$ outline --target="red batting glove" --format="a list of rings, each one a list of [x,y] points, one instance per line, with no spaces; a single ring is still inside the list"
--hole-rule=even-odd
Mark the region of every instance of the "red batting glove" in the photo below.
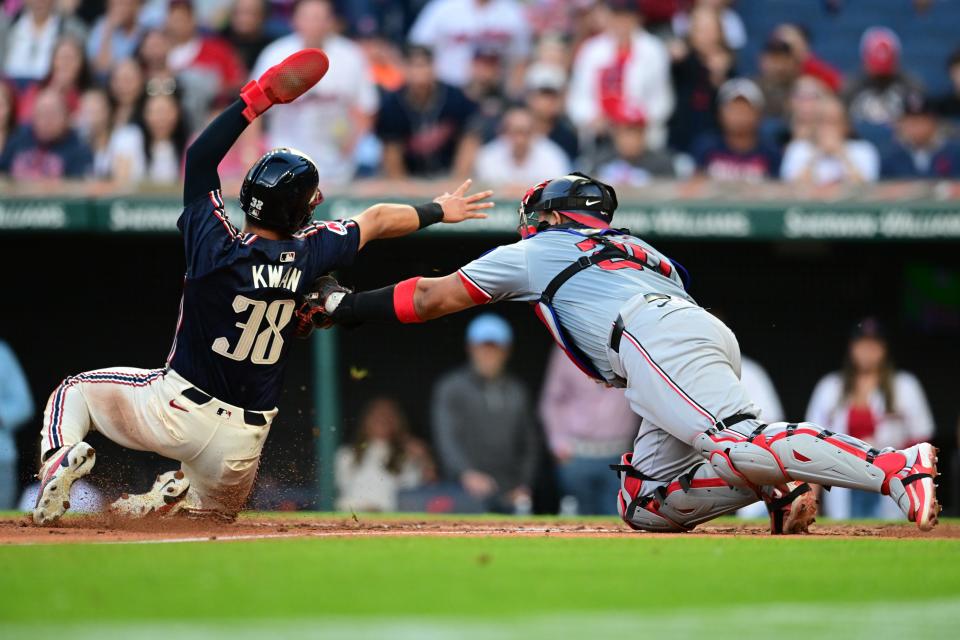
[[[304,49],[289,56],[278,64],[270,68],[257,80],[251,80],[241,90],[240,96],[247,106],[242,113],[250,123],[274,104],[283,104],[291,102],[314,86],[326,73],[329,67],[329,62],[325,53],[319,49]]]

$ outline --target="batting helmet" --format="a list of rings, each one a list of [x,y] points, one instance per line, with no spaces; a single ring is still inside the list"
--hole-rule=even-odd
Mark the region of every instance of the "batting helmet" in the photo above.
[[[319,176],[316,164],[305,154],[292,148],[278,148],[267,152],[251,167],[244,179],[240,193],[240,205],[245,214],[261,226],[286,233],[292,233],[303,227],[309,219],[314,209],[324,199],[318,188]]]
[[[540,211],[555,211],[579,223],[597,228],[608,228],[618,204],[616,193],[612,187],[579,172],[575,172],[568,175],[543,182],[529,189],[521,201],[519,208],[521,236],[528,237],[541,229]]]

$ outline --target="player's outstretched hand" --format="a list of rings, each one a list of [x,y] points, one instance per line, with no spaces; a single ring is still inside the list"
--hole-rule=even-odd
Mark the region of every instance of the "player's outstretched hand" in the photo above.
[[[241,98],[247,105],[242,114],[251,122],[274,104],[285,104],[291,102],[314,86],[326,73],[329,67],[329,62],[325,53],[319,49],[303,49],[289,56],[276,65],[268,69],[259,79],[248,82],[241,90]]]
[[[494,193],[489,190],[467,196],[467,191],[472,183],[472,179],[467,179],[452,193],[446,193],[434,199],[434,202],[441,205],[444,214],[443,223],[457,223],[465,220],[486,218],[487,214],[480,211],[492,208],[495,204],[486,200]]]

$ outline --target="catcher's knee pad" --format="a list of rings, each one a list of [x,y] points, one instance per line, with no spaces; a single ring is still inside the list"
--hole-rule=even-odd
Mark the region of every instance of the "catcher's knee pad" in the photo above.
[[[694,443],[709,462],[716,474],[733,487],[748,488],[763,484],[780,484],[786,480],[774,453],[751,442],[739,434],[725,435],[718,436],[716,432],[708,431],[696,437]]]

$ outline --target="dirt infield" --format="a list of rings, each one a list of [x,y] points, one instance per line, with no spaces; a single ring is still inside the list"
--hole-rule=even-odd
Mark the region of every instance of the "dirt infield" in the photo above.
[[[150,520],[132,521],[90,516],[67,517],[57,527],[39,527],[32,525],[27,517],[0,519],[0,545],[17,545],[79,543],[147,543],[324,537],[383,536],[521,537],[525,536],[564,537],[617,537],[621,536],[660,537],[665,535],[706,537],[717,536],[767,535],[767,529],[756,523],[726,523],[701,525],[691,534],[656,534],[630,532],[625,525],[610,521],[567,521],[447,519],[379,519],[369,516],[355,518],[260,516],[243,517],[235,523],[177,520]],[[812,525],[809,538],[838,537],[868,537],[949,539],[960,538],[960,524],[944,523],[928,533],[920,532],[911,524],[848,525],[831,523]]]

